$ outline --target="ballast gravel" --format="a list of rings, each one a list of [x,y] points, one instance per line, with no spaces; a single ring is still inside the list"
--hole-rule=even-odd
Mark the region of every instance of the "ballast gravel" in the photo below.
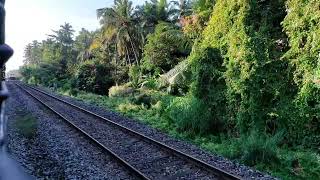
[[[266,180],[277,179],[269,175],[238,163],[227,159],[221,156],[210,153],[190,143],[183,140],[173,138],[166,134],[160,131],[153,128],[146,124],[144,124],[138,120],[128,118],[123,116],[116,112],[109,110],[104,107],[79,100],[72,98],[68,96],[59,95],[46,88],[39,88],[42,90],[55,96],[63,99],[69,102],[93,112],[120,124],[126,127],[157,140],[166,144],[181,151],[217,167],[240,177],[244,179],[262,179]]]
[[[118,162],[114,160],[111,156],[105,153],[91,142],[90,142],[72,128],[25,93],[10,81],[6,83],[11,94],[6,107],[6,113],[8,117],[8,149],[11,154],[22,166],[27,173],[33,176],[37,179],[135,179],[130,172]],[[30,114],[36,118],[37,126],[35,136],[31,138],[25,137],[17,130],[16,121],[22,119],[18,117]]]
[[[142,141],[140,137],[135,136],[104,121],[98,118],[96,118],[76,108],[69,106],[30,88],[28,88],[28,91],[52,108],[65,116],[68,120],[88,133],[111,150],[151,179],[217,179],[216,176],[202,168],[200,168],[191,163],[164,150],[147,141]]]

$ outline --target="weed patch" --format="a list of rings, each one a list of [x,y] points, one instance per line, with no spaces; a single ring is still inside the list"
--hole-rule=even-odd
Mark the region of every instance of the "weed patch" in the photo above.
[[[221,155],[225,157],[253,167],[259,170],[267,172],[283,179],[317,179],[320,175],[320,158],[319,154],[313,151],[308,151],[300,149],[293,149],[279,146],[282,136],[282,134],[278,134],[273,137],[264,136],[257,133],[250,133],[239,138],[232,138],[222,134],[215,135],[211,133],[190,133],[187,128],[194,128],[200,131],[201,127],[201,123],[206,123],[205,121],[201,122],[201,108],[199,108],[199,112],[189,113],[182,117],[175,116],[175,111],[182,111],[187,112],[190,105],[195,106],[200,105],[194,102],[184,101],[183,100],[177,101],[174,96],[155,91],[143,92],[150,96],[156,102],[151,104],[150,109],[143,104],[140,105],[132,103],[132,97],[114,97],[102,96],[88,93],[80,92],[76,98],[83,101],[101,106],[111,110],[116,111],[128,117],[137,119],[155,128],[167,133],[172,136],[189,142],[197,145],[203,149],[212,153]],[[178,103],[182,108],[178,108],[168,111],[168,107],[174,103]],[[193,121],[188,122],[191,116],[199,120],[198,124],[189,124]],[[185,130],[180,129],[185,124]],[[181,124],[179,129],[177,123]]]
[[[20,134],[29,139],[33,138],[36,134],[37,128],[37,122],[36,118],[29,114],[24,114],[26,115],[21,115],[16,118],[15,125],[19,133]]]

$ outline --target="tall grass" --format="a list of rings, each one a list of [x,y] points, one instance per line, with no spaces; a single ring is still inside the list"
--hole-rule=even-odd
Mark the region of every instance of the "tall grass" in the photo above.
[[[34,137],[36,135],[37,127],[37,122],[36,118],[29,114],[25,114],[27,115],[22,115],[17,117],[15,123],[15,125],[17,129],[19,134],[23,135],[25,137],[30,139]]]

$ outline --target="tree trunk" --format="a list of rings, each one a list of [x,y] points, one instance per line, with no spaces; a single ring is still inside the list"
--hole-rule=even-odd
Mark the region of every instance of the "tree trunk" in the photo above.
[[[131,46],[134,53],[135,59],[137,63],[138,67],[140,64],[135,50],[135,47],[132,41],[130,34],[128,33],[130,44],[131,42]]]

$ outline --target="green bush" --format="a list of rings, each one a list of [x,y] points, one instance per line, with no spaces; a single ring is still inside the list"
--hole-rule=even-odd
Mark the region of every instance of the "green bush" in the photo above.
[[[160,73],[164,71],[165,72],[171,69],[181,61],[181,58],[188,56],[191,49],[190,44],[187,37],[184,36],[182,31],[174,25],[169,23],[161,23],[156,26],[155,31],[153,34],[148,35],[147,39],[147,43],[144,48],[143,57],[142,61],[144,69],[151,71],[156,71],[160,70]]]
[[[129,69],[129,75],[130,81],[132,85],[134,88],[138,88],[139,84],[140,77],[141,73],[140,72],[140,68],[138,66],[134,65],[135,66],[131,66]]]
[[[109,97],[124,97],[128,96],[133,95],[133,94],[135,90],[126,85],[121,85],[123,86],[112,86],[109,90]]]
[[[194,77],[191,92],[195,97],[207,102],[212,112],[210,119],[220,119],[220,121],[226,122],[229,130],[235,135],[247,132],[253,129],[259,129],[259,133],[266,130],[266,122],[270,119],[269,114],[278,114],[275,119],[277,131],[281,130],[288,116],[283,110],[283,106],[289,107],[295,88],[290,80],[290,72],[287,61],[282,61],[281,57],[284,53],[285,49],[277,48],[275,41],[285,36],[282,31],[281,22],[285,16],[285,5],[283,0],[268,1],[251,1],[241,0],[237,1],[229,0],[217,0],[210,20],[202,35],[201,41],[194,44],[192,53],[189,57],[190,65]]]
[[[297,152],[286,152],[286,153],[282,158],[284,164],[285,162],[288,167],[289,165],[290,174],[285,178],[290,179],[318,179],[320,176],[320,158],[319,154],[314,153],[306,151],[299,151]]]
[[[240,148],[239,149],[241,153],[241,160],[246,164],[252,166],[256,165],[260,163],[264,163],[266,165],[274,165],[280,162],[279,159],[277,149],[278,149],[277,145],[280,141],[281,134],[279,134],[273,137],[266,137],[262,135],[260,135],[261,133],[254,132],[247,136],[243,136],[240,140],[239,144]]]
[[[79,68],[76,73],[75,79],[76,83],[76,88],[84,91],[91,92],[99,94],[108,94],[108,90],[114,83],[112,77],[112,68],[107,65],[102,64],[98,62],[92,61],[87,61],[81,64],[80,64]]]
[[[73,96],[77,96],[79,92],[79,90],[74,88],[71,88],[69,92],[69,95]]]
[[[34,82],[33,72],[34,68],[35,67],[29,66],[24,66],[20,67],[19,71],[21,74],[23,78],[23,81],[27,82],[31,81],[29,82]]]
[[[147,77],[141,84],[141,88],[156,89],[158,89],[158,82],[156,78],[152,77]]]
[[[193,82],[191,86],[191,92],[196,98],[200,99],[207,104],[209,111],[207,112],[209,120],[212,119],[215,121],[220,122],[226,121],[227,104],[226,93],[226,89],[227,89],[225,80],[223,76],[224,76],[225,67],[223,65],[223,58],[222,58],[219,50],[214,48],[204,48],[206,49],[198,50],[199,52],[190,57],[191,63],[191,67],[193,74]]]
[[[199,134],[209,133],[216,134],[220,132],[224,129],[224,124],[218,119],[213,119],[211,114],[211,110],[212,111],[205,101],[203,101],[194,97],[178,97],[180,98],[175,98],[167,109],[167,113],[169,118],[175,123],[178,130],[193,133],[201,133]]]
[[[157,101],[156,103],[152,105],[152,109],[156,112],[157,115],[162,115],[163,114],[165,110],[164,103],[161,101]]]
[[[66,91],[70,90],[72,86],[71,87],[71,82],[68,80],[63,80],[58,82],[58,87],[59,87],[63,90],[61,91]]]
[[[290,137],[290,140],[298,144],[302,143],[306,146],[313,147],[319,147],[320,145],[320,99],[320,89],[319,85],[320,79],[319,73],[320,65],[319,61],[320,41],[320,37],[318,36],[320,33],[320,2],[311,0],[302,1],[298,0],[288,0],[287,2],[288,14],[283,22],[284,29],[288,36],[290,47],[289,51],[285,54],[284,59],[290,61],[290,67],[294,70],[293,75],[294,83],[298,88],[293,104],[295,108],[296,113],[290,113],[295,116],[288,123],[288,133]]]
[[[152,101],[153,100],[151,96],[144,93],[142,93],[138,95],[131,99],[131,103],[132,102],[137,105],[144,105],[148,108],[151,107]]]
[[[138,106],[130,103],[121,103],[123,104],[119,104],[118,109],[119,111],[123,113],[128,113],[137,112],[142,109],[141,108],[141,107]]]
[[[61,70],[60,64],[61,63],[53,61],[55,62],[43,62],[37,65],[29,65],[23,66],[20,70],[20,71],[24,77],[24,80],[28,82],[32,82],[34,84],[40,84],[49,87],[55,85],[53,84],[58,84],[59,89],[60,88],[64,86],[65,82],[70,76],[66,72],[62,73]]]
[[[16,118],[15,124],[17,128],[19,133],[25,137],[28,138],[32,138],[36,135],[37,127],[37,122],[36,118],[35,118],[29,114],[26,114],[22,116],[18,116],[17,120]]]

